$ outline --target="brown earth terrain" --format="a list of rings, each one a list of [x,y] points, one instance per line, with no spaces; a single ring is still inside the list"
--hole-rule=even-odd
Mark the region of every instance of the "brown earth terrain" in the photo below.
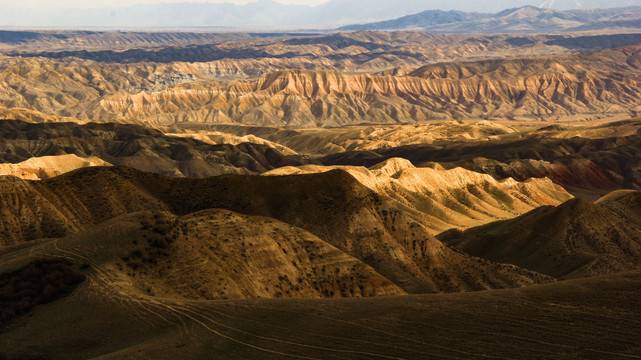
[[[43,177],[38,174],[49,176],[81,167],[109,164],[134,167],[146,171],[175,176],[204,177],[230,173],[244,174],[261,173],[280,166],[305,164],[310,161],[279,145],[256,139],[254,143],[235,140],[236,145],[230,145],[228,139],[232,136],[224,137],[217,144],[211,137],[202,142],[199,138],[167,136],[158,130],[136,125],[87,123],[83,125],[72,123],[31,123],[3,119],[0,123],[0,137],[4,138],[0,145],[0,162],[9,163],[0,165],[0,175],[14,175],[25,178]],[[33,158],[47,158],[50,164],[45,164]]]
[[[60,155],[58,156],[53,156],[33,157],[16,164],[0,164],[0,174],[5,175],[14,176],[22,179],[33,180],[39,180],[52,177],[84,167],[99,166],[107,166],[111,165],[96,157],[82,158],[75,155]]]
[[[319,173],[339,169],[346,171],[362,184],[379,194],[392,198],[422,215],[422,223],[426,224],[429,231],[435,234],[452,228],[463,229],[489,222],[495,219],[508,219],[544,205],[556,205],[573,197],[559,186],[554,184],[548,179],[530,179],[524,182],[518,182],[511,179],[497,181],[489,175],[477,173],[461,168],[452,169],[416,168],[408,160],[393,158],[369,168],[359,167],[306,165],[299,167],[282,167],[266,173],[264,175],[282,175]]]
[[[483,120],[466,122],[460,121],[435,121],[425,122],[409,125],[381,125],[361,126],[327,129],[283,129],[276,127],[237,125],[196,124],[180,124],[166,127],[166,131],[189,134],[195,133],[204,136],[216,138],[222,133],[243,137],[248,136],[253,136],[286,146],[302,155],[319,156],[351,151],[362,151],[382,149],[417,144],[431,144],[445,141],[454,143],[470,140],[483,140],[487,141],[496,140],[502,135],[519,132],[518,123],[502,124]]]
[[[42,31],[27,30],[23,31],[0,31],[0,50],[5,51],[15,50],[20,51],[41,51],[45,49],[62,51],[74,49],[87,50],[118,50],[136,48],[153,47],[182,44],[184,45],[193,44],[213,43],[229,41],[245,41],[255,38],[249,34],[239,33],[175,32],[144,32],[122,31],[85,31],[63,30],[48,30]]]
[[[641,193],[637,191],[620,191],[612,193],[593,203],[582,199],[573,199],[556,207],[542,207],[514,219],[493,223],[461,232],[457,231],[450,231],[440,235],[440,239],[468,253],[496,261],[514,264],[553,276],[570,278],[620,272],[636,269],[641,265],[641,246],[639,242],[641,231]]]
[[[393,124],[434,120],[477,118],[491,119],[532,120],[586,119],[598,115],[625,117],[639,112],[639,46],[621,48],[561,56],[430,64],[410,71],[397,71],[396,75],[355,74],[334,70],[288,70],[269,72],[262,77],[243,80],[222,80],[216,66],[210,63],[156,63],[108,64],[76,59],[56,60],[37,58],[4,58],[0,67],[0,100],[7,108],[26,108],[58,116],[86,119],[169,124],[186,122],[203,123],[233,123],[295,127],[333,127],[358,124]]]
[[[477,172],[490,174],[497,179],[513,178],[520,181],[532,178],[547,177],[575,195],[591,199],[596,199],[612,191],[620,189],[641,189],[641,180],[639,159],[641,158],[639,133],[640,125],[638,118],[620,122],[614,122],[593,126],[575,126],[569,128],[557,125],[550,126],[535,130],[503,135],[491,141],[477,140],[453,142],[444,141],[431,144],[418,144],[363,151],[352,151],[328,155],[319,159],[324,165],[349,165],[372,166],[388,159],[398,157],[406,159],[419,166],[452,168],[461,167]]]
[[[200,358],[214,348],[236,357],[369,358],[373,357],[416,358],[433,357],[465,358],[482,356],[513,357],[526,350],[533,357],[576,358],[633,358],[641,345],[635,335],[640,325],[635,315],[639,308],[638,271],[622,272],[639,266],[628,262],[637,245],[619,236],[630,233],[640,218],[639,192],[616,192],[593,204],[574,199],[549,213],[547,206],[521,217],[533,217],[558,232],[570,220],[574,253],[562,253],[568,260],[585,258],[585,251],[601,250],[599,260],[591,263],[588,272],[574,272],[573,276],[611,274],[513,289],[450,294],[380,297],[374,300],[302,299],[207,300],[243,297],[319,297],[364,296],[403,293],[369,266],[302,229],[319,229],[302,219],[297,221],[303,228],[291,225],[292,212],[301,217],[300,210],[284,211],[265,196],[260,202],[288,220],[243,215],[226,210],[206,210],[178,217],[167,211],[127,213],[63,238],[35,240],[0,249],[2,279],[37,289],[40,284],[24,282],[42,260],[57,259],[68,264],[54,269],[62,276],[45,281],[51,284],[66,284],[59,288],[49,286],[28,316],[18,316],[2,325],[3,356],[11,358],[69,359],[93,357],[120,358],[135,354],[162,358]],[[116,178],[105,178],[105,171],[117,174],[158,195],[164,192],[165,208],[182,209],[215,206],[201,197],[185,203],[172,201],[170,194],[190,194],[175,183],[149,186],[149,180],[159,177],[117,168],[85,169],[34,184],[46,184],[57,197],[66,192],[80,197],[98,189],[106,195],[106,184],[117,184]],[[535,275],[508,266],[473,268],[469,261],[461,263],[461,255],[440,249],[445,268],[465,264],[468,274],[498,274],[496,270],[529,276]],[[296,177],[309,189],[309,182],[339,184],[338,180],[317,182],[309,175],[285,178],[290,185]],[[616,213],[618,234],[608,231],[608,210]],[[320,214],[339,232],[333,209]],[[585,226],[601,229],[597,243]],[[98,334],[112,334],[107,341],[91,342]],[[622,335],[613,339],[602,337],[605,330]],[[558,244],[555,240],[543,239],[550,251]],[[34,345],[33,332],[46,336]],[[348,175],[333,170],[328,175],[343,177]],[[357,203],[352,194],[345,203]],[[515,248],[505,241],[503,250]],[[107,208],[93,200],[96,209]],[[267,266],[279,271],[259,271]],[[231,204],[229,198],[214,201]],[[203,187],[192,190],[203,195]],[[517,236],[529,233],[520,228]]]
[[[125,214],[147,210],[160,210],[182,215],[209,209],[225,209],[247,215],[271,217],[307,231],[333,246],[373,267],[376,271],[407,292],[457,291],[514,286],[543,281],[547,278],[540,275],[470,257],[452,250],[435,239],[425,223],[422,214],[391,198],[376,193],[363,185],[346,172],[338,170],[317,174],[290,176],[223,176],[204,179],[169,178],[125,168],[98,167],[81,169],[49,180],[31,182],[10,177],[2,177],[2,198],[4,215],[1,220],[0,230],[6,246],[36,239],[58,237],[71,234]],[[244,232],[236,231],[242,239]]]
[[[492,358],[497,359],[638,359],[641,299],[641,119],[641,34],[609,31],[554,34],[445,35],[411,31],[334,33],[255,33],[62,31],[0,31],[0,360],[257,358],[358,359]],[[525,7],[490,16],[471,14],[453,32],[473,26],[528,31],[525,25],[553,24],[565,30],[578,27],[634,26],[635,16],[619,17],[611,11],[555,12]],[[461,16],[440,11],[437,16]]]
[[[0,51],[9,56],[40,57],[59,59],[70,57],[109,63],[138,63],[145,62],[168,63],[174,62],[207,63],[220,70],[217,74],[222,77],[255,77],[281,69],[336,70],[366,72],[381,71],[399,67],[416,67],[429,63],[467,59],[472,60],[529,56],[560,55],[580,51],[586,51],[634,45],[641,42],[641,34],[635,29],[617,31],[568,33],[564,34],[439,34],[415,31],[364,31],[321,34],[255,33],[251,34],[231,33],[157,33],[107,32],[77,33],[67,32],[60,35],[63,39],[50,32],[3,32],[0,41]]]
[[[502,358],[609,359],[636,358],[641,346],[637,335],[641,328],[637,315],[641,304],[639,296],[639,272],[621,273],[515,289],[467,293],[381,297],[369,299],[274,299],[199,301],[180,300],[157,297],[131,290],[123,291],[122,283],[103,270],[104,265],[92,263],[84,271],[88,278],[75,291],[61,300],[36,307],[30,316],[21,317],[4,326],[0,342],[4,356],[10,358],[67,359],[149,357],[160,359],[197,359],[211,356],[213,351],[232,359],[260,358],[271,359],[294,358],[336,359],[351,358],[394,358],[409,359],[440,358],[460,359],[481,357]],[[3,252],[2,272],[19,265],[15,259],[29,260],[44,254],[71,259],[78,264],[88,264],[79,245],[60,242],[56,248],[53,244],[35,243],[24,249]],[[34,342],[33,334],[40,334],[39,340]]]

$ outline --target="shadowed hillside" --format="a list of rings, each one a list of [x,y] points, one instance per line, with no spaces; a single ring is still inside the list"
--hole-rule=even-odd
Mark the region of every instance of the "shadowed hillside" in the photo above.
[[[379,71],[397,67],[417,67],[428,63],[466,59],[497,58],[542,55],[559,55],[573,52],[611,48],[639,44],[641,37],[635,29],[616,29],[621,32],[548,34],[441,34],[419,31],[367,31],[328,33],[194,33],[185,32],[175,33],[149,32],[145,33],[125,32],[76,32],[70,31],[50,32],[17,32],[3,31],[0,40],[0,50],[11,56],[40,57],[59,59],[70,57],[108,63],[125,63],[129,64],[145,62],[170,63],[175,62],[204,63],[211,70],[210,75],[232,78],[254,77],[280,69],[307,69],[311,70],[330,69],[349,71]],[[634,20],[619,19],[624,23],[634,24]],[[456,17],[461,14],[454,12],[449,12]]]
[[[168,127],[168,131],[187,132],[193,132],[207,134],[221,132],[242,136],[253,135],[289,147],[298,153],[313,156],[320,156],[349,151],[370,150],[375,151],[382,148],[390,148],[413,144],[431,144],[439,142],[463,142],[471,140],[496,140],[504,135],[519,132],[516,128],[503,124],[487,121],[466,122],[450,121],[432,121],[408,125],[397,125],[359,126],[339,128],[306,130],[282,129],[277,127],[259,126],[207,124],[180,124]]]
[[[567,281],[525,288],[483,292],[355,299],[262,299],[235,301],[183,301],[122,291],[122,287],[98,267],[85,270],[89,279],[72,294],[61,301],[37,307],[31,316],[21,318],[3,330],[0,340],[2,351],[10,358],[83,359],[97,357],[112,359],[147,356],[157,359],[200,359],[212,356],[212,348],[225,353],[225,357],[233,359],[262,358],[266,359],[299,358],[392,358],[419,359],[444,357],[458,359],[481,357],[522,358],[525,352],[533,358],[578,359],[592,358],[607,359],[634,358],[641,347],[638,336],[641,326],[636,315],[641,307],[639,273],[635,272]],[[61,245],[60,251],[51,253],[81,261],[78,247]],[[6,272],[8,260],[27,255],[29,249],[2,254],[2,273]],[[41,340],[34,343],[33,333],[41,334]],[[106,333],[111,336],[94,341]]]
[[[498,181],[486,174],[481,174],[459,168],[449,170],[429,168],[417,168],[405,159],[393,158],[369,168],[343,166],[323,166],[307,165],[296,168],[285,167],[269,171],[266,175],[319,173],[339,169],[346,171],[364,185],[377,193],[396,200],[419,215],[429,231],[435,234],[453,228],[463,229],[485,223],[496,219],[508,219],[543,205],[557,205],[572,197],[565,190],[548,179],[530,179],[524,182],[518,182],[511,179]]]
[[[169,178],[125,168],[85,168],[46,181],[30,182],[8,177],[1,178],[5,186],[2,192],[6,215],[2,219],[3,234],[8,244],[44,237],[60,237],[125,214],[145,210],[167,210],[177,215],[184,215],[207,209],[225,209],[247,215],[270,217],[305,230],[349,255],[364,262],[404,290],[410,292],[456,291],[521,285],[544,280],[541,276],[512,267],[493,263],[470,257],[452,250],[431,236],[419,213],[392,199],[376,193],[364,186],[348,173],[339,170],[310,175],[257,177],[253,176],[224,176],[202,179]]]
[[[175,176],[203,177],[231,173],[247,174],[252,173],[260,173],[280,166],[305,164],[309,161],[299,156],[283,153],[269,144],[240,143],[236,145],[224,144],[216,144],[209,138],[207,142],[188,137],[170,137],[157,130],[137,125],[88,123],[83,125],[72,123],[50,123],[36,124],[10,120],[0,120],[0,127],[0,162],[16,163],[37,157],[45,157],[58,156],[58,158],[34,159],[28,163],[14,166],[0,165],[8,168],[5,174],[20,174],[19,168],[30,169],[38,176],[39,169],[49,176],[55,175],[55,171],[64,172],[79,167],[100,164],[88,158],[98,158],[103,161],[116,166],[128,166],[156,173]],[[87,159],[88,164],[83,166],[81,159],[60,156],[68,154]]]
[[[576,0],[543,0],[542,8],[527,6],[490,14],[434,10],[359,27],[418,31],[281,31],[288,16],[307,27],[329,18],[336,25],[349,23],[341,9],[357,12],[361,18],[392,17],[409,3],[419,11],[436,0],[333,0],[317,6],[280,4],[280,0],[261,0],[245,4],[184,4],[134,5],[128,8],[41,10],[0,3],[0,14],[17,23],[43,13],[38,29],[0,30],[0,360],[259,359],[641,359],[641,77],[641,7],[558,11]],[[109,30],[48,30],[42,26],[59,15],[84,21],[97,11],[109,11]],[[266,21],[280,25],[274,32],[240,33],[198,26],[220,20],[233,23],[251,18],[255,27]],[[136,23],[142,30],[115,30],[147,9],[158,10]],[[190,27],[179,29],[141,28],[167,18]],[[600,0],[580,0],[588,8]]]
[[[431,144],[419,144],[396,147],[339,153],[326,156],[319,160],[326,165],[353,165],[372,166],[385,160],[396,157],[404,158],[420,166],[453,168],[462,167],[478,172],[491,174],[496,179],[514,178],[521,181],[531,178],[547,177],[561,185],[574,194],[590,198],[597,198],[619,188],[641,189],[641,179],[639,161],[641,155],[640,124],[638,118],[627,121],[610,123],[597,126],[566,128],[558,125],[518,134],[508,134],[492,141],[443,142]]]
[[[637,191],[618,191],[610,194],[594,203],[580,199],[573,199],[557,207],[542,207],[512,220],[493,223],[461,232],[449,231],[439,236],[440,239],[470,254],[501,262],[510,263],[556,277],[578,277],[611,273],[637,269],[641,266],[641,193]]]

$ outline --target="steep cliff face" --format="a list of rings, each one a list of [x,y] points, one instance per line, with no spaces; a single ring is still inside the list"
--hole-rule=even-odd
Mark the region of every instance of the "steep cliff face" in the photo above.
[[[559,57],[435,64],[417,69],[404,76],[363,74],[351,75],[336,71],[285,70],[270,73],[258,79],[229,81],[211,80],[220,70],[209,64],[174,63],[167,65],[114,65],[34,60],[14,60],[14,64],[4,67],[0,76],[0,99],[7,107],[25,107],[62,116],[160,124],[183,122],[212,123],[235,123],[300,127],[328,127],[368,123],[389,124],[436,119],[486,118],[491,119],[580,119],[599,114],[623,115],[641,111],[641,46]]]
[[[638,46],[590,53],[544,59],[539,58],[506,60],[492,60],[470,63],[449,63],[424,66],[414,71],[408,75],[429,79],[446,84],[459,84],[458,91],[448,93],[453,98],[474,99],[478,105],[489,105],[493,103],[511,104],[513,108],[505,109],[505,115],[512,116],[544,115],[586,113],[601,109],[605,110],[614,103],[622,109],[639,109],[639,95],[633,88],[640,78],[641,53]],[[498,108],[493,113],[501,114]],[[441,89],[449,89],[448,85]]]

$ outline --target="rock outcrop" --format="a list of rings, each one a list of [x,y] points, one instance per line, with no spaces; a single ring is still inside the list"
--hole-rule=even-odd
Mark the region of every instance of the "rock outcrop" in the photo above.
[[[172,63],[168,65],[152,64],[109,65],[75,61],[67,62],[37,59],[15,59],[7,62],[0,70],[0,100],[6,107],[23,107],[61,116],[159,124],[190,123],[234,123],[296,127],[333,127],[358,124],[393,124],[431,120],[476,118],[521,120],[556,119],[585,119],[597,114],[624,116],[640,111],[641,47],[634,46],[610,50],[556,57],[480,61],[467,63],[440,63],[419,68],[406,75],[349,74],[338,71],[316,70],[286,70],[271,72],[257,79],[227,81],[213,80],[207,64]]]

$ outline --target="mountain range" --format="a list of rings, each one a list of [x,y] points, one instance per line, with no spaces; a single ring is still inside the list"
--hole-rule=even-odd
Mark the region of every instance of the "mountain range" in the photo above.
[[[159,131],[135,125],[90,123],[83,125],[71,123],[50,123],[36,124],[19,121],[4,120],[0,122],[0,135],[5,139],[0,146],[0,162],[11,163],[0,167],[9,174],[29,179],[47,178],[61,173],[63,168],[69,170],[90,165],[106,165],[129,166],[161,174],[176,176],[203,177],[232,173],[241,174],[261,173],[280,166],[305,164],[311,162],[280,145],[249,137],[236,137],[228,135],[215,140],[209,137],[185,136],[168,136]]]
[[[126,168],[97,167],[79,170],[44,181],[28,181],[0,176],[0,201],[5,215],[0,219],[3,239],[10,233],[17,242],[0,251],[0,325],[2,329],[0,356],[11,359],[42,359],[127,358],[150,354],[157,359],[200,359],[215,351],[231,352],[229,358],[315,358],[397,358],[418,359],[434,356],[465,359],[483,353],[484,357],[515,358],[525,349],[535,356],[571,359],[634,357],[638,346],[639,265],[638,248],[639,192],[615,192],[594,205],[575,200],[538,209],[518,220],[529,230],[532,223],[554,224],[549,240],[513,225],[513,221],[487,225],[505,241],[491,244],[511,259],[523,259],[506,241],[516,232],[516,241],[533,239],[543,244],[537,264],[553,267],[567,259],[580,266],[596,259],[603,266],[589,266],[591,278],[563,281],[513,265],[471,256],[459,248],[449,247],[429,234],[420,222],[398,202],[370,190],[343,170],[291,176],[223,176],[205,179],[170,178]],[[568,243],[580,245],[549,260],[544,256],[565,245],[563,234],[573,234]],[[625,210],[613,233],[603,223]],[[581,230],[589,226],[602,231],[597,243]],[[619,336],[604,340],[605,331],[616,331]],[[469,234],[485,234],[482,227],[469,230]],[[580,204],[580,216],[573,219],[575,205]],[[434,290],[448,293],[420,295]],[[33,333],[43,337],[34,342]],[[568,355],[568,347],[578,348]]]
[[[454,169],[461,167],[481,173],[487,173],[498,179],[520,179],[547,177],[577,196],[595,199],[620,188],[641,190],[641,170],[639,160],[641,153],[640,123],[638,118],[626,121],[588,127],[578,130],[571,130],[555,125],[525,132],[507,134],[489,141],[481,138],[456,143],[443,141],[432,144],[417,144],[383,148],[352,151],[331,154],[319,159],[324,165],[348,165],[371,166],[387,159],[398,157],[405,158],[420,166],[434,166]]]
[[[39,9],[12,5],[0,5],[0,26],[95,27],[146,27],[161,28],[184,27],[192,28],[203,27],[254,28],[259,27],[281,28],[302,27],[317,27],[330,28],[334,26],[360,22],[394,18],[426,10],[443,8],[443,4],[437,1],[403,0],[392,2],[380,0],[373,1],[357,0],[332,0],[317,6],[287,5],[271,0],[262,0],[238,6],[233,3],[165,3],[149,5],[133,5],[128,7],[86,8],[65,8],[55,7]],[[490,5],[479,2],[475,5],[463,0],[454,0],[446,5],[448,9],[467,11],[497,11],[514,6],[533,5],[530,1],[493,1]],[[603,5],[599,1],[585,1],[579,2],[566,0],[549,2],[541,5],[557,9],[580,8],[592,8]],[[609,7],[621,6],[629,6],[637,4],[634,0],[618,0],[609,2]]]
[[[443,33],[542,33],[631,28],[636,29],[641,28],[641,7],[637,6],[609,9],[565,10],[565,11],[529,6],[507,9],[494,14],[484,13],[470,13],[458,11],[429,10],[395,19],[359,25],[351,25],[338,28],[344,31],[373,30],[390,30],[409,29]]]

